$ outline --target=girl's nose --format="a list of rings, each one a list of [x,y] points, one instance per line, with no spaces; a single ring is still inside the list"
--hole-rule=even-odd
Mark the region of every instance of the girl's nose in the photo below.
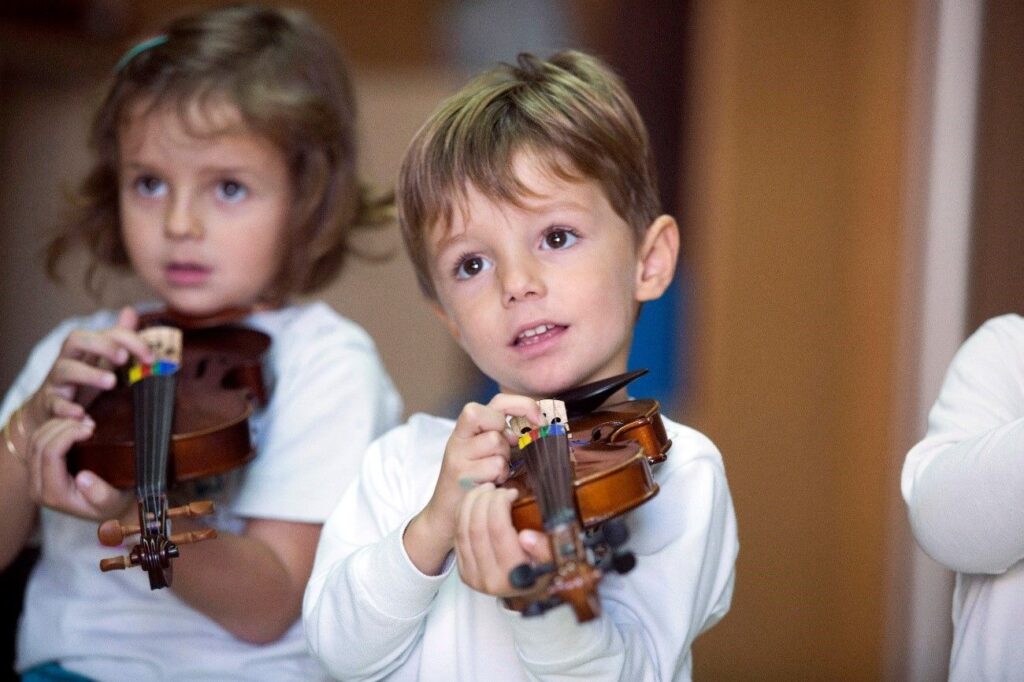
[[[167,237],[173,239],[200,239],[203,235],[203,230],[201,222],[189,200],[183,197],[169,202],[164,224],[164,232]]]
[[[517,259],[517,261],[502,267],[500,278],[502,288],[503,302],[506,306],[533,298],[539,298],[546,295],[546,288],[539,264],[532,263],[527,259]]]

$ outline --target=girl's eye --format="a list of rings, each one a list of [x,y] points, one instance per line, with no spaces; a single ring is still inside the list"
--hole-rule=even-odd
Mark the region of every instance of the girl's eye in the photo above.
[[[134,182],[134,188],[142,197],[154,198],[162,196],[166,194],[167,186],[165,182],[155,176],[145,175],[137,178]]]
[[[545,234],[543,239],[542,248],[546,250],[555,250],[568,248],[575,244],[578,240],[578,234],[567,228],[555,228],[550,230]]]
[[[216,190],[219,199],[230,203],[238,202],[245,198],[248,194],[248,189],[242,183],[232,180],[226,180],[218,183]]]
[[[491,262],[480,256],[465,256],[458,261],[455,267],[455,275],[456,279],[465,280],[473,277],[491,268],[492,266]]]

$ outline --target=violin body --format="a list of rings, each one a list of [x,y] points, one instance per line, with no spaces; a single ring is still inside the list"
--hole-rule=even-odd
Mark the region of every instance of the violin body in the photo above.
[[[254,402],[266,401],[261,372],[262,357],[270,345],[270,338],[261,332],[239,327],[185,329],[179,380],[177,386],[168,467],[168,482],[182,482],[214,475],[242,465],[254,457],[248,424]],[[84,469],[91,470],[115,487],[129,488],[135,485],[135,447],[133,423],[132,392],[126,381],[119,381],[118,386],[98,396],[85,407],[96,423],[96,429],[90,438],[74,446],[68,453],[68,467],[72,474]]]
[[[659,414],[659,402],[651,399],[625,401],[568,420],[575,471],[574,486],[580,521],[585,529],[591,529],[648,501],[659,491],[650,466],[664,460],[671,444]],[[517,530],[529,529],[543,530],[540,512],[523,468],[514,467],[512,474],[504,485],[518,489],[520,494],[512,508],[513,523]]]

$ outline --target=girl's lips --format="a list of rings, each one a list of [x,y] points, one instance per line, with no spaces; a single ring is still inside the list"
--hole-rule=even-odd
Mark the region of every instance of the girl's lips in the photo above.
[[[211,272],[210,268],[191,263],[172,263],[165,268],[165,272],[167,280],[171,285],[178,286],[194,286],[204,283],[209,277]]]

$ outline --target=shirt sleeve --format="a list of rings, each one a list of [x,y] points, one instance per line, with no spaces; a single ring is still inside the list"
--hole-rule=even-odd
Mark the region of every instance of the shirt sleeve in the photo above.
[[[954,570],[966,573],[1002,573],[1024,558],[1024,333],[1024,318],[1008,316],[989,321],[965,342],[952,361],[937,400],[929,414],[927,436],[907,454],[902,474],[902,490],[916,539],[930,556]]]
[[[405,551],[401,535],[418,506],[404,480],[405,470],[397,454],[406,450],[410,427],[406,425],[390,432],[369,447],[359,478],[346,494],[323,528],[314,568],[304,598],[303,621],[310,649],[332,675],[342,679],[379,679],[402,665],[421,638],[427,614],[441,585],[454,568],[450,560],[440,576],[426,576],[414,566]]]
[[[535,679],[565,679],[654,680],[689,679],[691,666],[691,646],[696,637],[720,620],[730,607],[738,547],[735,516],[720,456],[710,441],[692,430],[675,441],[674,452],[697,453],[657,476],[661,488],[656,498],[626,516],[631,537],[625,546],[636,554],[637,566],[626,575],[607,574],[599,585],[603,615],[589,623],[577,624],[570,608],[553,609],[541,618],[526,618],[512,612],[508,615],[517,643],[517,652],[528,674]]]
[[[276,339],[271,347],[274,384],[266,412],[256,418],[255,439],[258,455],[246,468],[240,492],[231,509],[239,516],[319,523],[325,520],[358,470],[361,459],[370,441],[395,424],[401,413],[401,402],[373,346],[361,337],[348,334],[343,327],[332,331],[292,332],[286,339]]]

